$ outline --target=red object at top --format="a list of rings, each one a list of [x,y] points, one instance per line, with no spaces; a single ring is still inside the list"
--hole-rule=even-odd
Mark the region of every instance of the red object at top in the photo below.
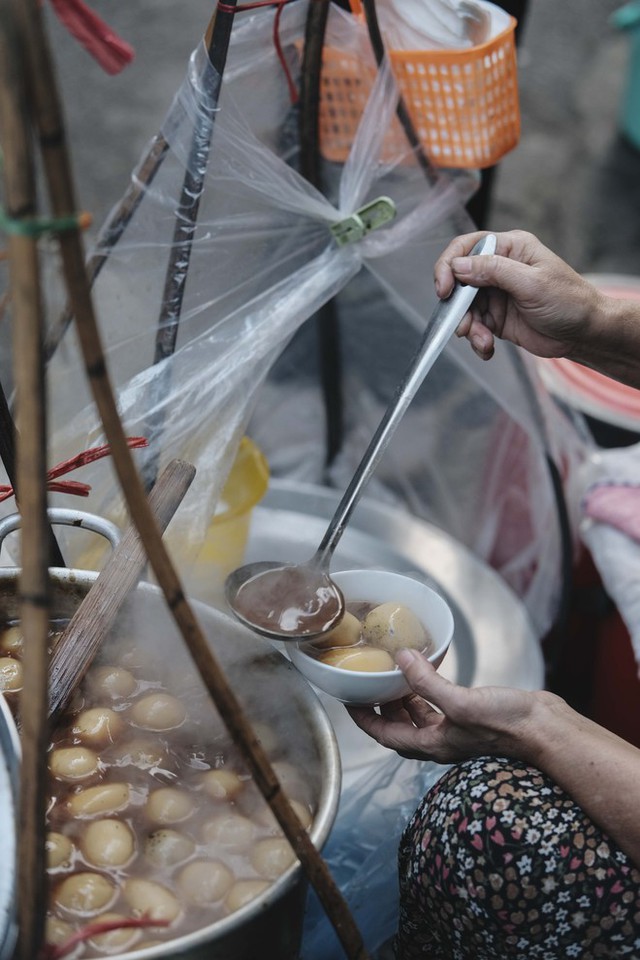
[[[118,73],[133,60],[135,53],[133,48],[121,38],[99,17],[80,0],[50,0],[58,17],[68,30],[98,62],[107,73],[114,75]]]

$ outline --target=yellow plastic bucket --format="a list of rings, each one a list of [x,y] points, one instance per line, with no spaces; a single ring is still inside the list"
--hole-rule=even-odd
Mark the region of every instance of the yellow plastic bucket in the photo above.
[[[265,456],[250,438],[243,436],[233,464],[221,494],[218,507],[200,543],[189,538],[188,543],[169,527],[165,539],[188,591],[194,597],[219,606],[223,601],[222,590],[227,575],[242,563],[248,537],[252,510],[266,493],[269,480],[269,468]],[[80,551],[80,555],[75,565],[82,569],[101,570],[109,550],[101,539],[96,543],[93,534],[90,547]],[[117,517],[112,520],[123,527],[125,518]],[[152,572],[148,571],[149,580],[155,582]]]
[[[242,564],[248,537],[252,510],[260,501],[266,492],[269,480],[269,468],[265,456],[250,438],[243,436],[234,463],[221,493],[218,508],[208,528],[202,544],[191,562],[192,568],[187,575],[187,583],[196,595],[202,595],[201,583],[210,583],[212,578],[220,584],[232,570]]]

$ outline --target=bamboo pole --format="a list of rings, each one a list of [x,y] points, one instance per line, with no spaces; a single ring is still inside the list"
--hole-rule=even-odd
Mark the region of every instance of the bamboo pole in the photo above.
[[[19,931],[18,954],[21,960],[33,960],[39,953],[43,935],[46,891],[45,870],[45,824],[47,775],[46,752],[48,741],[47,694],[50,594],[48,572],[48,523],[46,511],[46,443],[43,344],[44,320],[40,291],[37,234],[19,231],[19,225],[27,225],[37,214],[35,176],[26,92],[21,67],[23,49],[20,37],[13,31],[5,1],[0,7],[2,18],[0,34],[0,127],[3,143],[6,214],[18,231],[10,234],[8,245],[14,317],[13,325],[19,440],[17,451],[17,472],[23,517],[21,545],[21,571],[18,583],[20,616],[24,640],[24,684],[20,699],[23,728],[18,845],[18,909]]]
[[[317,0],[310,3],[307,14],[303,55],[301,70],[299,112],[300,172],[313,185],[323,190],[321,167],[319,132],[319,110],[321,94],[321,82],[322,60],[329,9],[329,0]],[[325,471],[327,475],[342,447],[344,438],[344,408],[343,367],[341,343],[342,337],[336,298],[332,297],[316,313],[314,317],[318,340],[319,370],[325,413],[325,432],[326,442]]]
[[[200,674],[232,736],[241,749],[255,781],[297,855],[308,878],[334,927],[349,960],[367,960],[367,954],[359,931],[327,867],[292,808],[273,770],[217,660],[186,598],[152,515],[121,424],[106,367],[85,268],[81,235],[77,229],[58,235],[64,274],[89,381],[112,452],[114,466],[130,512],[168,605]],[[37,0],[11,0],[25,43],[36,111],[36,123],[54,216],[70,215],[75,209],[75,200],[61,112],[51,59]]]
[[[155,339],[154,364],[170,358],[175,352],[201,199],[203,195],[216,114],[226,62],[237,0],[229,0],[221,11],[219,4],[208,27],[205,39],[209,60],[213,69],[205,74],[182,185],[175,215],[174,227]],[[167,365],[155,380],[153,387],[155,413],[148,418],[144,431],[149,440],[149,454],[144,473],[146,487],[151,486],[157,474],[160,458],[165,416],[162,400],[170,392],[172,371]]]
[[[198,105],[199,109],[178,204],[157,332],[154,362],[159,362],[174,353],[200,203],[204,189],[204,182],[222,79],[228,51],[235,9],[217,10],[207,30],[207,46],[209,59],[214,71],[212,75],[205,77],[205,85]],[[235,8],[237,0],[228,0],[224,7]]]

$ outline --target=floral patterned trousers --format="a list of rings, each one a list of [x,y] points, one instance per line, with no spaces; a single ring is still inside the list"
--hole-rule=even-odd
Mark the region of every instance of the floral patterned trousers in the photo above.
[[[396,942],[397,960],[502,960],[506,958],[552,960],[630,957],[640,959],[640,871],[558,786],[537,769],[510,760],[486,757],[474,759],[451,768],[425,797],[404,832],[399,851],[400,893],[400,922]]]

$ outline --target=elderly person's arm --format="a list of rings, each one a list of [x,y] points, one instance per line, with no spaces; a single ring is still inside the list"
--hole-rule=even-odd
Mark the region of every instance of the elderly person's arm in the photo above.
[[[572,269],[531,234],[516,230],[498,234],[496,255],[472,257],[466,255],[485,231],[457,237],[448,246],[435,265],[436,292],[443,298],[449,295],[455,279],[482,288],[471,309],[458,329],[458,335],[467,337],[476,353],[484,359],[489,359],[494,353],[494,338],[506,339],[541,357],[566,357],[635,387],[640,387],[640,303],[608,297]]]
[[[349,711],[356,724],[378,742],[404,756],[444,763],[452,763],[474,756],[506,756],[532,764],[550,776],[640,867],[640,750],[572,710],[561,698],[544,691],[532,692],[500,687],[465,688],[451,683],[439,675],[431,664],[416,651],[402,651],[397,659],[414,693],[400,701],[382,706],[380,715],[372,708],[350,707]]]

